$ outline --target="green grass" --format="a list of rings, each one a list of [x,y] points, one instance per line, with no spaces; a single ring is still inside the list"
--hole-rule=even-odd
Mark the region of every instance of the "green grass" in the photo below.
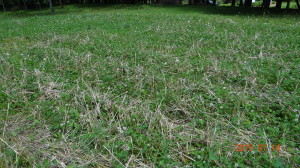
[[[300,61],[300,17],[293,11],[283,11],[279,14],[258,9],[199,7],[190,7],[128,6],[113,6],[85,8],[81,6],[68,6],[64,9],[57,9],[56,14],[49,14],[49,10],[24,12],[0,13],[0,142],[0,167],[102,167],[106,165],[114,167],[278,167],[298,167],[300,163],[299,159]],[[258,144],[281,145],[281,151],[257,151]],[[253,144],[255,148],[252,152],[235,152],[236,144]]]

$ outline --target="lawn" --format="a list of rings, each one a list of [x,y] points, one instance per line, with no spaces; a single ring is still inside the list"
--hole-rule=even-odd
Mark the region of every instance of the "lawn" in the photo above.
[[[201,6],[197,7],[184,6],[176,7],[116,5],[100,7],[66,6],[65,9],[56,9],[56,14],[50,14],[49,10],[0,13],[0,167],[6,168],[15,167],[152,167],[298,167],[300,163],[299,152],[300,130],[299,124],[300,104],[300,15],[294,12],[284,11],[279,14],[258,9]]]

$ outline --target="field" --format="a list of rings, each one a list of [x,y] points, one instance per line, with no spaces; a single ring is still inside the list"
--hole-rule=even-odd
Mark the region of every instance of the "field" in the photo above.
[[[292,11],[284,11],[279,14],[258,9],[200,7],[181,6],[177,7],[116,5],[100,7],[66,6],[65,9],[56,9],[56,14],[50,14],[48,10],[37,11],[1,12],[0,17],[0,168],[17,167],[139,167],[296,167],[300,165],[299,151],[300,129],[299,125],[300,95],[300,15]],[[237,144],[245,145],[244,151],[239,151]]]

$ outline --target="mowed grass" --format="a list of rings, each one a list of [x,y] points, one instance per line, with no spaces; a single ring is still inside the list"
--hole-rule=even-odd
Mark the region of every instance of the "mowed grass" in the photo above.
[[[59,9],[56,14],[50,15],[49,10],[0,14],[0,128],[1,132],[0,151],[0,167],[200,167],[299,167],[299,160],[300,60],[300,18],[298,14],[277,15],[263,11],[257,13],[243,12],[243,9],[222,8],[224,15],[218,8],[206,7],[112,6],[108,7],[86,8],[68,6],[64,9]],[[252,151],[236,152],[236,144],[253,145]],[[264,151],[259,151],[258,144],[267,144],[268,148]],[[272,145],[281,145],[280,151],[272,149]]]

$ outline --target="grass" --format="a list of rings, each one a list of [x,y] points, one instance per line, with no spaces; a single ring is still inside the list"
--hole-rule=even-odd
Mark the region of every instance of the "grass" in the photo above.
[[[10,12],[0,14],[0,131],[0,167],[200,167],[298,167],[300,163],[299,155],[300,65],[300,16],[293,12],[285,11],[279,14],[258,9],[200,7],[114,6],[84,8],[80,6],[66,6],[66,9],[57,9],[57,13],[52,15],[48,11]],[[254,150],[242,152],[236,151],[236,144],[253,144]],[[268,151],[258,151],[258,144],[268,144]],[[270,146],[281,144],[281,151],[272,151]]]

